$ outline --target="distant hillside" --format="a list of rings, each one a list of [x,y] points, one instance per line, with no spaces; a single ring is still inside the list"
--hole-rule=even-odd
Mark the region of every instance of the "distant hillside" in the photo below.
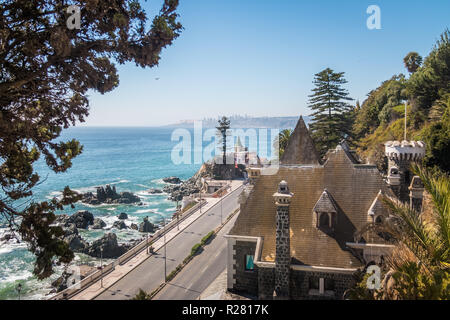
[[[231,125],[232,128],[277,128],[281,129],[290,128],[295,128],[299,118],[299,116],[279,117],[257,117],[243,116],[236,115],[230,117]],[[219,119],[211,118],[201,120],[204,128],[215,128]],[[184,120],[174,124],[167,125],[166,127],[189,127],[193,126],[194,120]],[[310,120],[308,116],[303,116],[305,123],[308,124]]]

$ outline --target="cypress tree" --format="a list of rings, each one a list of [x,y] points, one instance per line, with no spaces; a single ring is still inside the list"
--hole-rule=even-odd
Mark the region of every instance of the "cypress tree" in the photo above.
[[[347,83],[344,77],[344,72],[335,73],[332,69],[328,68],[315,75],[313,82],[315,86],[311,95],[309,95],[309,107],[314,112],[309,116],[313,117],[310,126],[311,135],[315,142],[317,149],[323,157],[329,149],[335,148],[342,138],[346,138],[351,132],[353,113],[353,107],[347,102],[352,100],[343,85]]]

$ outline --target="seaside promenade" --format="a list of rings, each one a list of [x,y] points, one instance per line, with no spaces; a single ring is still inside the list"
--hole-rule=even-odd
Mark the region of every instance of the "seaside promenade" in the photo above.
[[[144,250],[122,265],[117,265],[115,269],[88,287],[72,297],[71,300],[81,300],[104,299],[124,300],[133,298],[140,289],[151,292],[164,282],[164,275],[170,273],[189,253],[193,245],[199,242],[202,237],[212,230],[218,227],[238,206],[238,199],[243,181],[231,181],[231,191],[225,195],[221,202],[221,198],[206,198],[207,203],[202,208],[201,213],[199,209],[180,222],[179,227],[175,227],[167,232],[165,236],[158,239],[153,243],[154,254],[149,254]],[[167,253],[166,262],[164,260],[164,241],[166,241],[166,249]]]

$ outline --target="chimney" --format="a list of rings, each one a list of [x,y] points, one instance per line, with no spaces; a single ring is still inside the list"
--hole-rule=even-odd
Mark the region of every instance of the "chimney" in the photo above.
[[[288,300],[290,297],[290,292],[289,288],[290,282],[290,265],[291,261],[290,250],[290,230],[289,207],[293,194],[289,192],[289,188],[286,181],[280,181],[278,188],[278,192],[273,195],[275,201],[277,213],[276,216],[276,246],[275,269],[275,286],[273,296],[274,300]]]

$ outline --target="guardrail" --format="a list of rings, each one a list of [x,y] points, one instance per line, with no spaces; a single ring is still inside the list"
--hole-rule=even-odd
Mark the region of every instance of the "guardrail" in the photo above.
[[[156,231],[153,235],[151,242],[145,239],[118,258],[103,268],[103,270],[99,270],[86,277],[79,282],[51,297],[50,300],[56,300],[67,299],[90,286],[94,282],[98,280],[102,277],[113,271],[116,266],[125,263],[159,239],[166,233],[173,229],[176,225],[188,217],[198,209],[206,204],[206,201],[202,199],[202,202],[195,205],[184,213],[179,220],[173,220],[165,225],[165,227]]]

